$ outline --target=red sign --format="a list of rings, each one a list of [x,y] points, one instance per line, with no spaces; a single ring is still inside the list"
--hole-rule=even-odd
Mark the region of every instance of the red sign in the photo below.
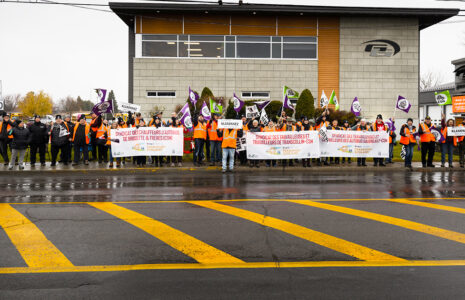
[[[452,97],[452,109],[453,113],[465,113],[465,95],[460,95],[462,96],[458,96]]]

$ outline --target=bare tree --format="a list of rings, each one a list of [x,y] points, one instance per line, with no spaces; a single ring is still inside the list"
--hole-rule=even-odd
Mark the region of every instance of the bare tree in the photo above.
[[[14,112],[19,107],[17,107],[22,98],[20,94],[10,94],[12,95],[8,95],[4,96],[4,103],[5,105],[4,110],[7,112]]]
[[[443,82],[443,78],[442,74],[435,72],[429,71],[421,75],[420,82],[420,89],[422,90],[433,87],[438,85]]]

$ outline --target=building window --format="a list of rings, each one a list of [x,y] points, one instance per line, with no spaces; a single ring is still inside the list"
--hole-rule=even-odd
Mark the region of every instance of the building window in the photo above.
[[[159,98],[164,97],[176,97],[176,92],[174,91],[147,91],[147,97],[151,97],[151,98],[155,97]]]
[[[269,99],[270,97],[270,92],[258,91],[245,91],[241,93],[242,98],[257,99]]]
[[[223,58],[256,59],[304,59],[309,60],[317,58],[317,37],[308,37],[254,36],[192,35],[140,35],[143,37],[138,40],[139,49],[138,57],[168,57],[191,58]]]

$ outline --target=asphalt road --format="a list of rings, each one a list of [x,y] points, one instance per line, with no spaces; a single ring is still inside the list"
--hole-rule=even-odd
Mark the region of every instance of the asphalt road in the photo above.
[[[215,171],[149,172],[26,172],[19,174],[0,172],[0,299],[304,299],[420,299],[465,299],[465,173],[460,171],[450,172],[325,172],[321,174],[274,170],[270,172],[244,172],[222,175]]]

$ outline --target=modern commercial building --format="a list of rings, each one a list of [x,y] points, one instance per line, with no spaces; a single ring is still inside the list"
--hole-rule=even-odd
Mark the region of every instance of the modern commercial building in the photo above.
[[[421,90],[420,92],[419,105],[419,115],[420,121],[423,121],[426,116],[430,116],[435,124],[440,124],[442,114],[446,115],[446,119],[452,118],[461,121],[465,116],[465,57],[451,62],[454,66],[455,81],[450,83],[442,84]],[[448,90],[452,99],[452,105],[447,105],[439,106],[435,98],[435,92],[439,93]]]
[[[109,6],[129,27],[129,101],[142,106],[142,111],[146,113],[156,105],[165,107],[168,112],[187,99],[189,86],[200,92],[203,87],[209,87],[216,96],[232,97],[233,92],[245,99],[261,99],[282,100],[283,86],[286,85],[298,91],[308,88],[318,100],[323,90],[328,96],[334,89],[343,110],[349,110],[354,97],[358,97],[365,117],[371,119],[380,113],[387,117],[392,116],[398,94],[405,97],[413,104],[409,114],[398,112],[397,117],[418,119],[419,77],[419,31],[459,13],[457,9],[340,7],[245,4],[196,4],[120,3],[112,2]]]

